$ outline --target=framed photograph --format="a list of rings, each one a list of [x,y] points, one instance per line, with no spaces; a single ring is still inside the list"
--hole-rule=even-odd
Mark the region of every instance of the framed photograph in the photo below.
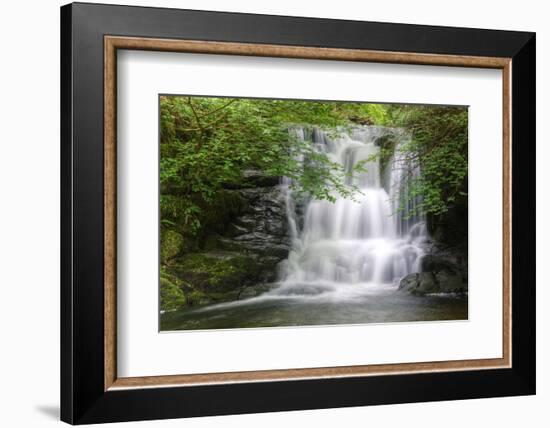
[[[533,33],[75,3],[61,7],[61,176],[62,212],[61,353],[61,420],[76,424],[535,394],[535,39]]]

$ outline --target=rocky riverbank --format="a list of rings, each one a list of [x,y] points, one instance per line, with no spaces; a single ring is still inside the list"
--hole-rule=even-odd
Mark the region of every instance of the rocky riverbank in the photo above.
[[[468,293],[468,219],[467,196],[460,199],[444,214],[436,218],[428,217],[428,226],[431,236],[430,241],[426,246],[426,253],[421,262],[421,271],[417,273],[412,273],[401,279],[399,286],[400,290],[419,296],[447,293],[464,294]]]
[[[434,294],[451,293],[463,294],[468,292],[468,284],[467,267],[461,259],[461,255],[451,251],[447,251],[433,250],[433,254],[429,254],[424,257],[421,262],[421,272],[417,273],[412,273],[401,279],[399,289],[410,293],[419,296]]]
[[[279,264],[287,258],[290,247],[290,241],[285,211],[284,188],[276,177],[265,177],[253,169],[245,172],[245,179],[240,185],[227,185],[219,199],[223,201],[220,206],[208,207],[213,211],[211,224],[205,225],[199,237],[185,237],[172,228],[165,232],[162,239],[161,300],[161,309],[165,311],[184,307],[252,297],[268,290],[276,278]]]

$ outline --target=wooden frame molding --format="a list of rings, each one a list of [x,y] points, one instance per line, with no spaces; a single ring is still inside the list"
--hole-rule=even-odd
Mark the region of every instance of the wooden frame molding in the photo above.
[[[512,357],[511,281],[512,271],[511,259],[512,181],[511,148],[512,63],[510,58],[428,54],[276,45],[184,40],[105,36],[104,41],[104,333],[104,391],[112,389],[195,385],[237,382],[254,382],[274,380],[291,380],[315,378],[353,377],[385,374],[390,375],[412,373],[507,368],[511,367]],[[502,358],[396,364],[255,371],[123,378],[117,378],[116,355],[116,223],[116,191],[117,185],[116,152],[116,65],[118,49],[122,49],[195,53],[351,61],[469,67],[501,69],[503,74],[503,261],[503,341]]]

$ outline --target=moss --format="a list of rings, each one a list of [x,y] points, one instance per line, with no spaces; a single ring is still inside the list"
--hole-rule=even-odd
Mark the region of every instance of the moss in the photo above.
[[[182,280],[190,284],[193,289],[205,292],[214,292],[223,293],[237,289],[247,284],[258,274],[259,267],[256,261],[251,257],[226,253],[193,253],[188,254],[174,262],[172,268],[174,273]]]
[[[253,258],[232,253],[221,253],[192,253],[173,260],[168,264],[161,265],[160,283],[161,305],[161,311],[180,309],[187,306],[203,305],[215,302],[237,300],[244,287],[252,284],[256,284],[259,266]]]
[[[177,309],[184,307],[187,303],[187,300],[181,288],[165,276],[161,276],[160,281],[160,306],[161,310],[165,311]]]
[[[175,231],[170,229],[163,229],[161,232],[161,246],[160,253],[162,262],[165,262],[177,256],[181,252],[183,245],[183,239],[182,235]]]
[[[187,301],[190,306],[206,304],[211,302],[212,300],[207,294],[201,291],[197,290],[193,290],[187,293]]]

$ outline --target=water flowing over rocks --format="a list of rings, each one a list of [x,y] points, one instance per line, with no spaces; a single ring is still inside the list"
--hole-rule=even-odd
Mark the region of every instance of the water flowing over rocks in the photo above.
[[[378,156],[381,146],[391,144],[393,148],[407,142],[410,136],[398,129],[370,126],[360,126],[347,131],[340,131],[335,137],[317,129],[311,131],[301,128],[292,129],[298,139],[311,141],[319,152],[325,153],[332,161],[339,164],[350,174],[358,164],[363,165],[363,171],[351,174],[345,184],[357,186],[358,191],[354,198],[345,198],[335,193],[333,202],[313,200],[307,202],[302,228],[294,231],[292,250],[284,266],[280,287],[272,292],[278,294],[321,293],[330,294],[335,298],[348,296],[350,292],[369,292],[395,283],[410,273],[421,271],[420,261],[425,252],[424,247],[428,240],[425,218],[420,215],[404,213],[399,208],[407,198],[409,178],[419,174],[418,166],[409,164],[397,152],[382,165]],[[291,206],[288,212],[289,224],[299,224]],[[418,200],[408,201],[411,212]],[[287,198],[287,204],[292,204],[292,198]]]
[[[400,282],[399,289],[418,296],[433,294],[450,293],[463,294],[468,292],[468,280],[467,259],[461,251],[455,248],[451,249],[443,249],[436,245],[431,245],[427,253],[423,258],[421,264],[421,272],[407,275]]]
[[[330,134],[315,128],[309,129],[298,127],[288,130],[294,137],[312,143],[317,151],[323,153],[349,173],[360,162],[366,170],[346,179],[346,185],[355,186],[360,190],[353,198],[345,198],[335,193],[333,202],[295,198],[291,190],[291,179],[266,176],[254,169],[244,171],[241,183],[224,185],[220,213],[203,234],[200,244],[191,251],[180,252],[181,236],[168,237],[174,244],[160,257],[172,257],[161,280],[168,283],[164,289],[171,293],[183,292],[187,306],[260,298],[280,298],[307,299],[320,295],[332,299],[353,299],[358,295],[397,290],[418,296],[467,292],[467,257],[464,252],[446,249],[428,231],[429,218],[414,213],[422,198],[408,199],[410,179],[421,174],[418,165],[411,164],[399,153],[399,146],[410,141],[410,136],[402,130],[377,126],[357,126]],[[392,156],[377,156],[382,148]],[[443,236],[445,231],[441,228],[434,234]]]

